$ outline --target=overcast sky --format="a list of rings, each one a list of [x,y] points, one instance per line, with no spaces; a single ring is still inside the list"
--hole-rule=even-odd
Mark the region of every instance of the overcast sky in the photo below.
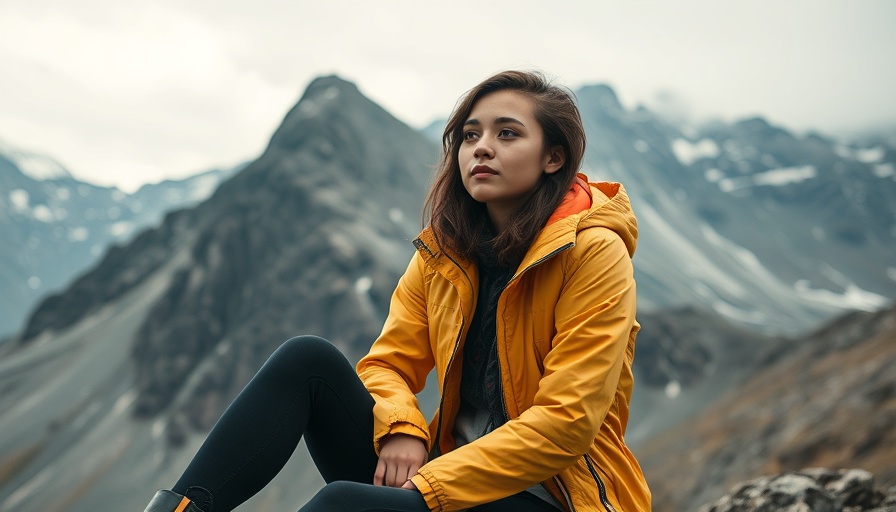
[[[896,126],[896,0],[679,0],[506,1],[502,0],[333,0],[309,2],[300,0],[0,0],[0,141],[54,156],[81,179],[131,190],[141,184],[234,164],[258,156],[282,119],[313,77],[335,73],[356,83],[363,92],[409,125],[420,127],[448,114],[460,95],[487,75],[505,68],[539,68],[573,89],[589,83],[610,83],[626,106],[653,105],[661,94],[671,94],[696,117],[716,116],[729,120],[760,114],[776,124],[802,132],[811,128],[836,135],[874,126]]]

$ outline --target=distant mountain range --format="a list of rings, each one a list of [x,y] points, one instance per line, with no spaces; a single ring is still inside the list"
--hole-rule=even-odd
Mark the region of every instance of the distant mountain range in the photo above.
[[[240,169],[208,171],[182,180],[171,180],[144,186],[130,195],[115,188],[97,186],[74,178],[64,166],[49,156],[21,150],[0,142],[0,272],[0,338],[22,328],[23,321],[40,298],[69,284],[72,278],[96,262],[110,245],[126,243],[145,228],[158,225],[166,212],[195,205],[209,197],[219,183]]]
[[[107,252],[95,267],[40,303],[12,340],[0,348],[0,510],[89,510],[107,502],[131,510],[143,505],[157,487],[170,487],[216,418],[277,345],[292,335],[312,332],[334,341],[352,360],[364,353],[378,333],[395,283],[414,249],[410,243],[420,227],[419,211],[439,147],[361,95],[355,86],[334,76],[315,79],[272,137],[267,150],[197,206],[168,214],[160,225]],[[645,109],[625,110],[607,86],[590,86],[577,92],[590,140],[585,170],[592,179],[622,180],[631,195],[641,234],[635,261],[642,327],[636,360],[636,393],[632,406],[630,440],[637,450],[750,381],[754,374],[812,338],[792,338],[851,311],[887,308],[896,294],[896,216],[894,212],[896,151],[886,146],[847,146],[815,135],[799,138],[760,119],[694,129],[672,125]],[[320,482],[300,449],[300,464],[293,464],[243,510],[295,510]],[[426,413],[434,409],[435,397],[430,390],[419,397]]]

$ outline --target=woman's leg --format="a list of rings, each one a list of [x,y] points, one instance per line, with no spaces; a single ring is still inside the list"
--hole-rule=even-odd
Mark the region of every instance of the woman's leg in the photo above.
[[[314,462],[325,481],[346,480],[371,483],[378,459],[372,445],[373,420],[372,411],[374,402],[347,359],[329,342],[312,335],[289,339],[273,354],[230,406],[212,430],[173,490],[190,497],[199,505],[211,500],[213,507],[202,507],[213,512],[230,511],[262,489],[283,467],[304,435]]]
[[[363,483],[338,481],[329,484],[316,494],[299,512],[428,512],[428,508],[420,493],[416,491],[390,487],[384,487]],[[522,492],[494,502],[475,507],[470,511],[481,512],[558,512],[557,508],[529,493]]]

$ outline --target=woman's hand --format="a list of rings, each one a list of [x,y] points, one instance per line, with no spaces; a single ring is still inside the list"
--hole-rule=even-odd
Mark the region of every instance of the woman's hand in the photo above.
[[[381,445],[379,458],[373,481],[374,485],[383,486],[398,487],[415,490],[417,489],[410,481],[420,467],[427,462],[428,456],[425,444],[421,439],[405,434],[391,434],[381,439],[380,444]]]

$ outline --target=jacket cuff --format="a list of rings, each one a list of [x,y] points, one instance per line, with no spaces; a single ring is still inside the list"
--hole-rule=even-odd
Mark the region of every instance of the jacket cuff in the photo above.
[[[412,436],[421,440],[426,445],[427,453],[431,448],[429,445],[429,436],[427,431],[422,429],[418,426],[410,422],[397,422],[390,424],[387,431],[380,433],[374,439],[374,447],[377,454],[379,455],[381,448],[381,440],[388,435],[397,434],[404,434]]]
[[[442,491],[441,486],[431,473],[422,468],[411,479],[411,480],[423,497],[428,508],[432,511],[440,511],[447,510],[447,498]]]

